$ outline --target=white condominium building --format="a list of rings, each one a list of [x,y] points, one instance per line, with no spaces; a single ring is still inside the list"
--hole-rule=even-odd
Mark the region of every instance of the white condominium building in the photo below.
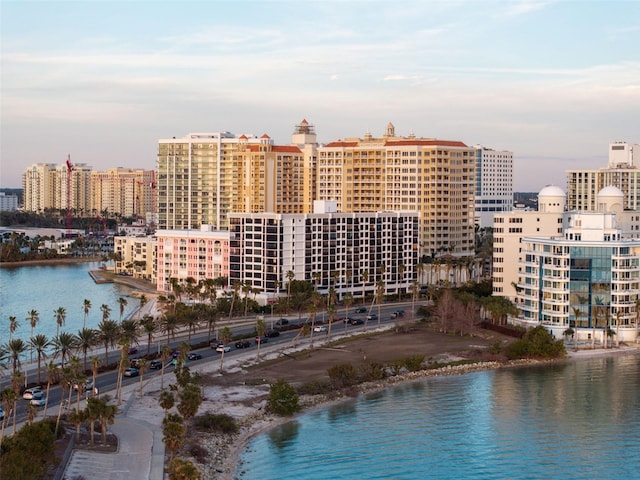
[[[230,283],[241,282],[271,299],[285,293],[287,283],[292,279],[312,282],[322,294],[334,287],[340,299],[349,291],[357,298],[375,293],[378,282],[384,283],[385,294],[410,292],[415,280],[419,246],[418,232],[419,214],[414,212],[338,213],[335,202],[317,201],[315,214],[230,213],[231,250],[230,255]]]
[[[513,153],[509,151],[498,151],[477,144],[474,148],[476,153],[475,168],[476,181],[475,188],[475,222],[481,228],[493,226],[493,216],[497,213],[512,211],[513,205]]]

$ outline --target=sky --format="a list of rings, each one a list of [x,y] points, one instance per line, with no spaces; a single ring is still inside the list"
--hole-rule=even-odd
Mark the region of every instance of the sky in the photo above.
[[[514,190],[537,191],[549,183],[565,188],[567,169],[605,167],[610,142],[640,142],[640,1],[599,1],[369,0],[217,0],[204,1],[108,0],[58,1],[0,0],[0,187],[21,187],[21,175],[32,163],[63,163],[70,154],[72,163],[87,163],[96,171],[116,167],[155,169],[158,140],[199,132],[228,132],[270,136],[278,145],[290,144],[294,126],[305,118],[315,127],[320,144],[348,137],[381,136],[388,122],[394,123],[396,135],[455,140],[514,153]]]

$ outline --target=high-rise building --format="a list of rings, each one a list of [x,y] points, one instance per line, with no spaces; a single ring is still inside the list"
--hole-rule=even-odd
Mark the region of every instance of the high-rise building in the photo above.
[[[91,172],[91,211],[97,215],[104,213],[111,214],[119,214],[126,217],[146,218],[147,214],[155,213],[155,171],[149,170],[126,168],[112,168],[105,171]]]
[[[29,211],[42,212],[47,209],[63,210],[68,207],[78,212],[90,212],[90,183],[91,167],[83,163],[73,164],[70,171],[67,164],[40,163],[29,166],[23,175],[24,209]]]
[[[288,282],[295,279],[312,283],[319,292],[325,294],[332,288],[341,299],[348,291],[356,298],[375,293],[381,280],[387,294],[409,293],[415,282],[418,259],[418,212],[339,213],[334,202],[315,201],[316,213],[304,214],[248,213],[233,213],[229,215],[231,242],[229,262],[230,283],[241,282],[258,292],[267,301],[284,293]]]
[[[629,144],[625,142],[617,142],[609,145],[609,160],[606,167],[599,169],[579,169],[567,171],[568,210],[597,211],[596,203],[598,192],[606,186],[614,186],[620,189],[624,195],[624,208],[631,210],[640,210],[640,171],[639,167],[640,161],[640,144]]]
[[[4,192],[0,192],[0,211],[14,211],[18,209],[18,196],[15,194],[7,194]]]
[[[459,141],[448,141],[433,139],[395,136],[395,127],[389,122],[383,137],[377,137],[367,134],[362,138],[351,138],[335,141],[318,148],[317,169],[317,199],[322,200],[336,200],[340,212],[417,211],[420,215],[420,255],[436,256],[447,253],[458,256],[474,254],[475,180],[475,162],[476,150]]]
[[[493,223],[493,217],[495,213],[510,211],[513,207],[513,153],[509,151],[498,151],[476,144],[476,168],[475,205],[476,223],[480,228],[491,227]]]
[[[306,120],[297,126],[293,136],[294,145],[276,145],[266,133],[259,138],[253,135],[236,136],[228,132],[188,134],[185,138],[161,139],[158,146],[158,200],[159,226],[163,229],[196,229],[203,225],[211,225],[217,229],[226,229],[228,225],[227,215],[231,212],[256,212],[295,213],[308,212],[312,209],[314,161],[316,137],[312,126]]]

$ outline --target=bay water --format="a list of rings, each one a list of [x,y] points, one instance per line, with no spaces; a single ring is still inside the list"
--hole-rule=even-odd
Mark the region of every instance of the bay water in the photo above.
[[[241,456],[236,474],[239,479],[495,479],[529,480],[534,479],[640,479],[640,354],[583,358],[552,365],[482,371],[458,376],[432,377],[357,398],[305,414],[253,439]]]
[[[55,312],[60,306],[66,308],[66,317],[64,325],[60,330],[76,334],[83,327],[84,311],[84,300],[88,299],[92,305],[86,320],[86,326],[95,329],[102,319],[101,304],[107,304],[111,310],[110,318],[120,320],[120,307],[118,301],[119,297],[125,297],[127,302],[123,315],[123,319],[138,307],[140,300],[127,297],[133,290],[129,287],[118,284],[96,284],[89,274],[89,270],[97,270],[100,265],[99,261],[68,264],[30,265],[0,268],[0,345],[9,341],[9,316],[15,316],[20,326],[12,336],[28,342],[31,335],[31,329],[28,312],[35,309],[39,314],[39,321],[33,334],[43,334],[51,339],[56,336],[57,326]]]

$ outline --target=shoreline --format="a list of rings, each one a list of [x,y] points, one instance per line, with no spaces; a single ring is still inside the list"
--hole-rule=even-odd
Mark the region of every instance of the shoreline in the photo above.
[[[357,395],[348,395],[342,390],[337,398],[329,398],[325,395],[307,396],[308,404],[302,404],[302,410],[296,414],[289,417],[279,417],[272,414],[263,413],[259,428],[245,427],[226,445],[228,449],[221,473],[224,480],[235,480],[242,467],[241,457],[252,440],[287,422],[294,421],[301,416],[325,409],[349,400],[359,398],[360,396],[378,392],[430,378],[442,376],[463,375],[473,372],[495,370],[506,368],[518,368],[540,366],[620,355],[640,355],[640,347],[620,347],[608,349],[585,350],[574,352],[567,352],[566,356],[560,359],[540,360],[526,359],[510,361],[504,363],[492,361],[454,366],[446,366],[435,369],[428,369],[385,378],[381,381],[364,383],[356,386]],[[261,409],[257,408],[254,414]]]
[[[96,256],[98,257],[73,257],[65,258],[43,259],[8,262],[0,262],[0,268],[4,268],[26,266],[58,265],[66,264],[87,263],[94,263],[102,261],[102,257]]]

